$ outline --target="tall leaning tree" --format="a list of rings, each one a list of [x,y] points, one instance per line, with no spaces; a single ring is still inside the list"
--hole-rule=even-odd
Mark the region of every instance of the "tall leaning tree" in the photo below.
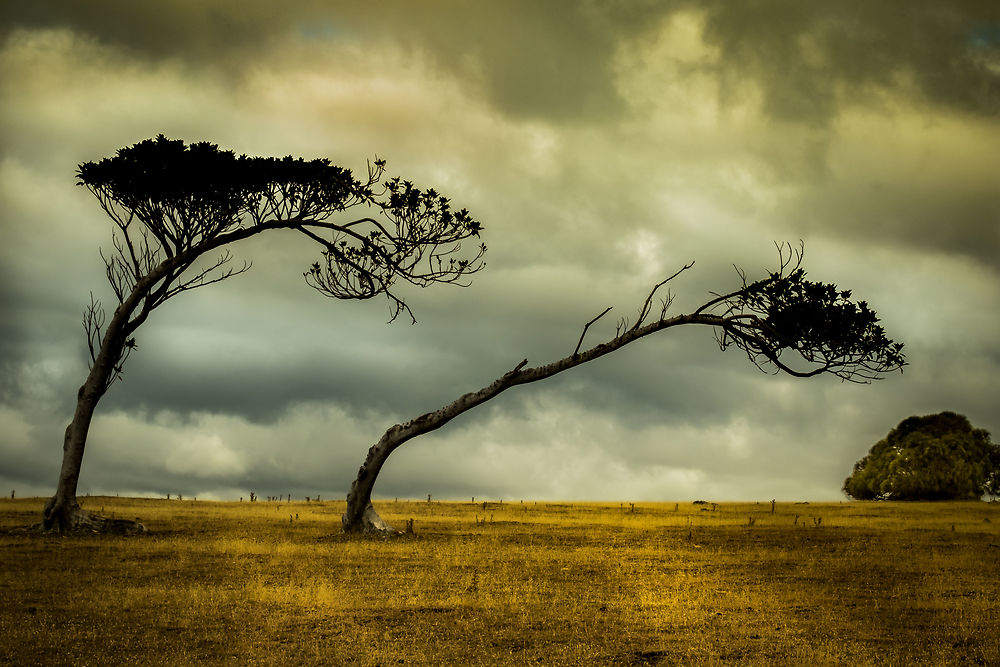
[[[662,298],[657,296],[668,283],[694,265],[690,263],[652,288],[632,323],[620,318],[614,338],[581,351],[588,329],[612,309],[608,308],[585,325],[572,355],[544,365],[528,368],[526,359],[485,387],[463,395],[444,407],[392,427],[371,447],[349,491],[342,526],[344,532],[387,534],[396,532],[373,508],[371,495],[378,476],[391,453],[412,438],[440,428],[459,415],[516,386],[536,382],[604,356],[651,334],[683,326],[699,325],[713,329],[721,350],[734,347],[744,352],[750,362],[760,369],[802,378],[829,374],[851,382],[868,383],[904,366],[903,344],[888,339],[875,313],[865,301],[851,301],[852,292],[838,289],[836,285],[809,281],[802,266],[802,247],[780,246],[778,268],[759,280],[750,282],[744,272],[738,270],[739,283],[732,292],[712,295],[704,304],[689,313],[667,316],[673,297],[668,291]]]
[[[189,144],[159,136],[119,150],[115,156],[79,165],[77,181],[94,195],[114,224],[111,250],[101,253],[110,285],[118,302],[110,316],[93,297],[83,316],[90,354],[89,372],[78,393],[75,413],[65,432],[62,463],[55,494],[45,505],[40,529],[51,531],[95,530],[142,531],[141,525],[107,519],[80,509],[76,495],[89,428],[98,402],[122,375],[125,362],[137,348],[136,333],[152,311],[181,293],[225,280],[248,270],[250,263],[233,264],[231,245],[262,233],[283,229],[300,234],[320,249],[321,258],[304,273],[305,282],[325,295],[339,299],[388,298],[391,321],[401,314],[414,318],[411,310],[394,288],[402,282],[424,287],[434,284],[460,284],[484,266],[485,245],[475,241],[467,251],[462,244],[479,236],[483,227],[465,210],[452,211],[449,200],[433,190],[421,190],[408,181],[385,178],[385,161],[375,159],[362,179],[324,159],[242,157],[206,142]]]

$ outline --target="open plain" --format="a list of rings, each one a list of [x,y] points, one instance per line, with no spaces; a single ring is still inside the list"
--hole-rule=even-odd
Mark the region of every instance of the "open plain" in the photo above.
[[[339,534],[343,502],[230,502],[89,497],[83,507],[110,516],[141,519],[151,532],[140,536],[40,536],[20,529],[39,519],[43,499],[0,500],[0,664],[38,664],[565,665],[724,664],[1000,664],[1000,505],[987,503],[643,503],[425,502],[383,500],[375,505],[399,529],[412,519],[415,533],[386,541]]]

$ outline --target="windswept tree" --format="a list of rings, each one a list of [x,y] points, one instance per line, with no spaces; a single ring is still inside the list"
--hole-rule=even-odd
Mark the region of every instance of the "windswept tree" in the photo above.
[[[325,295],[339,299],[371,299],[382,295],[389,301],[391,321],[402,313],[413,319],[413,313],[395,288],[402,282],[424,287],[434,284],[466,284],[466,279],[484,266],[485,245],[476,242],[467,251],[462,244],[480,236],[481,226],[466,210],[452,210],[449,200],[433,190],[421,190],[408,181],[384,178],[386,162],[375,159],[362,179],[324,159],[241,157],[210,143],[187,144],[160,136],[119,150],[115,156],[78,166],[78,183],[91,191],[114,224],[111,250],[101,253],[117,304],[109,318],[100,302],[92,298],[83,315],[91,362],[86,380],[79,390],[75,413],[65,432],[62,463],[56,493],[45,506],[41,527],[46,530],[141,530],[141,526],[96,516],[81,509],[75,497],[88,433],[97,403],[122,375],[126,360],[138,348],[136,334],[151,312],[176,295],[225,280],[248,270],[249,262],[234,265],[231,244],[273,230],[291,230],[317,245],[321,256],[304,274],[305,282]]]
[[[608,308],[586,324],[572,354],[543,366],[528,367],[526,359],[482,389],[465,394],[442,408],[389,428],[377,443],[371,447],[349,491],[342,526],[345,532],[392,533],[393,529],[377,513],[370,498],[378,476],[390,454],[407,441],[441,427],[459,415],[516,386],[536,382],[601,357],[656,332],[688,325],[712,327],[721,350],[734,347],[744,352],[750,362],[760,369],[802,378],[828,374],[849,382],[868,383],[904,366],[903,345],[888,339],[874,311],[863,301],[851,301],[851,291],[839,290],[836,285],[809,281],[802,266],[802,247],[779,246],[779,268],[762,279],[750,282],[744,272],[738,271],[740,285],[732,292],[717,294],[690,313],[667,316],[673,297],[669,291],[662,297],[657,297],[668,283],[693,266],[693,262],[653,287],[632,323],[621,318],[613,338],[581,352],[588,328],[612,309]]]

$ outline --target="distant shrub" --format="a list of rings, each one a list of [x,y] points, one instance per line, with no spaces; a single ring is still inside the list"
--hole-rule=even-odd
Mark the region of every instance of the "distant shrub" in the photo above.
[[[861,500],[940,500],[979,499],[985,494],[1000,495],[1000,447],[992,443],[986,430],[974,428],[965,416],[951,412],[942,412],[937,414],[905,419],[883,439],[874,445],[866,456],[855,463],[853,472],[844,482],[843,490],[850,497]]]

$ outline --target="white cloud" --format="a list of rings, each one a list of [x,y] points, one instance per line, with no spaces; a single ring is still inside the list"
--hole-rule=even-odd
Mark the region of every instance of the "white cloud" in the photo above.
[[[165,468],[168,473],[180,476],[204,477],[239,476],[246,472],[247,467],[235,451],[228,447],[218,433],[206,433],[199,431],[188,435],[173,433],[173,442],[169,444],[170,450],[166,457]]]

